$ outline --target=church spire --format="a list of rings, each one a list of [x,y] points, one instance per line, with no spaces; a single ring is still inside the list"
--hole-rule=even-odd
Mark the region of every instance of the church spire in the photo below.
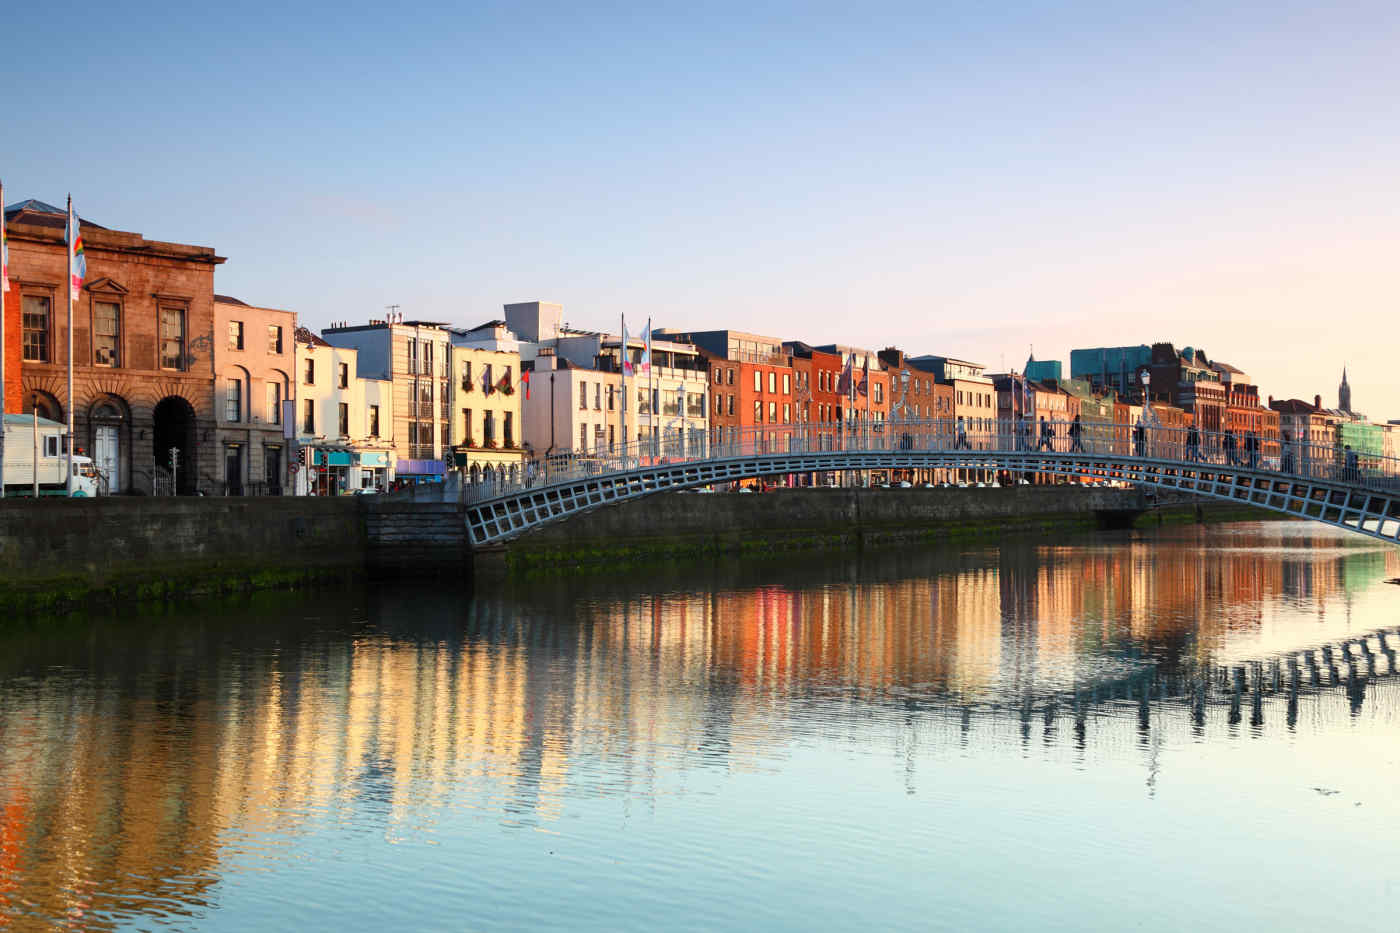
[[[1346,367],[1344,366],[1341,382],[1339,386],[1339,407],[1342,411],[1349,412],[1352,410],[1351,405],[1351,390],[1348,381]]]

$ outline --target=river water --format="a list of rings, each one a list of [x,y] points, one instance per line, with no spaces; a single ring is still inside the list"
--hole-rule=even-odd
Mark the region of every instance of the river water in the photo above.
[[[1257,523],[1021,541],[964,549],[890,550],[620,571],[613,578],[543,579],[470,594],[417,585],[350,593],[284,594],[124,617],[10,624],[0,632],[0,928],[154,929],[519,930],[720,929],[1395,930],[1400,817],[1400,682],[1375,632],[1400,649],[1400,551],[1304,523]],[[1342,643],[1367,638],[1371,658],[1341,661]]]

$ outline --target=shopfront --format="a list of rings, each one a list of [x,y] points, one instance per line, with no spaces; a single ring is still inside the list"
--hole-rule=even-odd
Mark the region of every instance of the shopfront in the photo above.
[[[427,460],[401,459],[396,461],[395,468],[395,485],[407,485],[434,482],[439,483],[444,480],[446,467],[444,462],[440,460]]]
[[[362,451],[358,453],[358,478],[359,482],[356,488],[363,489],[372,489],[383,493],[388,490],[392,477],[389,470],[389,457],[387,452]]]
[[[313,450],[311,479],[313,495],[330,496],[345,494],[358,487],[351,486],[351,473],[355,470],[353,453],[347,450],[317,447]]]

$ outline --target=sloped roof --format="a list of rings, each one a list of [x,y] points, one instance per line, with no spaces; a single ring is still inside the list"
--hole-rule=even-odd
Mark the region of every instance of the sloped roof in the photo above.
[[[214,297],[215,302],[227,304],[232,304],[246,307],[250,307],[247,303],[230,296],[215,294]]]
[[[295,330],[294,334],[296,343],[328,347],[332,346],[318,335],[314,333],[308,328],[304,326],[298,326]]]
[[[27,199],[4,207],[6,223],[11,223],[62,228],[66,223],[66,209],[54,206],[36,199]],[[105,230],[109,229],[87,219],[78,214],[78,218],[82,226]]]

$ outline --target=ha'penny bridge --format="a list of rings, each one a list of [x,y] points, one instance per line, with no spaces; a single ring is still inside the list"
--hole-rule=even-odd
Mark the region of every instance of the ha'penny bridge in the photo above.
[[[843,430],[839,426],[791,425],[733,430],[718,444],[676,432],[614,450],[574,451],[533,463],[525,470],[463,487],[466,526],[474,548],[503,542],[534,528],[583,512],[659,493],[764,478],[918,474],[1012,482],[1054,480],[1122,484],[1234,502],[1318,522],[1391,543],[1400,543],[1400,460],[1335,447],[1230,434],[1150,426],[990,421],[965,424],[941,420],[871,424]]]

